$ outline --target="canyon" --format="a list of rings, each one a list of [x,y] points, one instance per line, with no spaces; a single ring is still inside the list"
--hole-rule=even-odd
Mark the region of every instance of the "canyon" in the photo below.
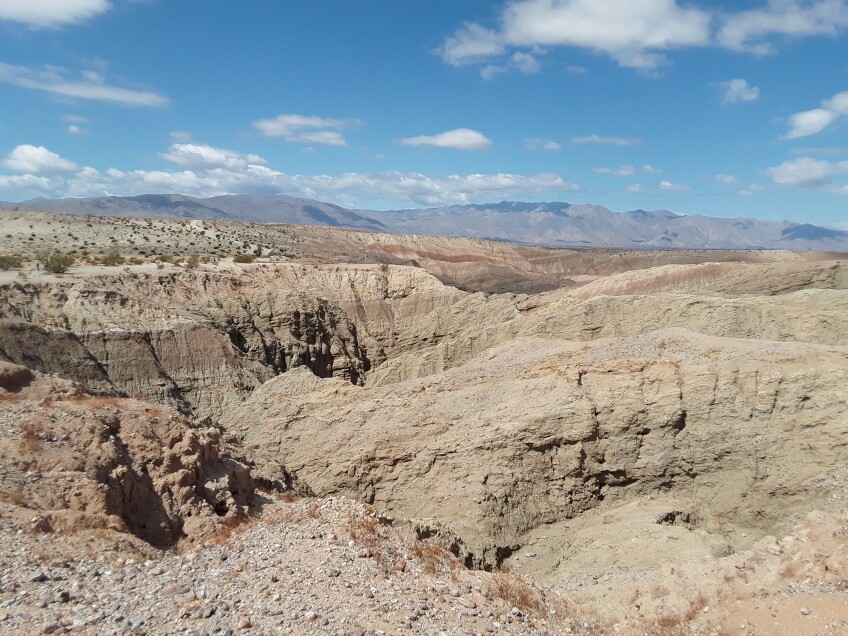
[[[83,537],[158,559],[179,549],[200,549],[227,527],[257,519],[250,532],[274,532],[262,522],[292,498],[336,510],[339,498],[363,503],[409,540],[404,561],[418,568],[413,546],[436,546],[477,577],[513,576],[610,619],[586,622],[597,633],[650,633],[664,616],[677,616],[673,633],[717,633],[735,615],[717,599],[723,585],[735,602],[760,584],[769,599],[812,593],[800,582],[814,578],[820,607],[834,609],[822,634],[848,626],[844,611],[845,558],[848,431],[848,257],[831,251],[558,250],[482,240],[253,223],[128,219],[7,212],[0,249],[31,254],[57,236],[92,260],[55,275],[33,268],[35,260],[0,276],[0,411],[2,415],[0,505],[6,530],[37,537]],[[753,559],[763,565],[748,581],[721,579]],[[93,257],[117,251],[139,261],[115,266],[99,265]],[[237,247],[258,257],[239,264],[224,253]],[[697,591],[713,599],[687,615]],[[205,262],[185,264],[190,253],[214,254]],[[313,626],[291,623],[295,633],[311,633]],[[692,581],[659,594],[684,575]]]

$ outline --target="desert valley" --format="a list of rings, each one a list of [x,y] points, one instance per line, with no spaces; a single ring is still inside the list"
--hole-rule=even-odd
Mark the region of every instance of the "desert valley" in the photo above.
[[[23,255],[0,275],[0,556],[0,617],[6,633],[172,633],[839,634],[848,631],[848,515],[848,259],[843,253],[806,251],[551,249],[476,239],[380,234],[342,228],[205,220],[144,219],[11,211],[2,213],[2,252]],[[75,263],[45,271],[59,246]]]

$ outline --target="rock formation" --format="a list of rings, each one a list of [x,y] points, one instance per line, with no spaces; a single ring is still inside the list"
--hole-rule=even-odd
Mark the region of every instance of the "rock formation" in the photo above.
[[[470,563],[491,566],[518,544],[521,535],[533,528],[576,516],[601,504],[656,492],[673,492],[702,502],[703,512],[726,516],[736,525],[767,532],[795,506],[807,506],[827,495],[809,483],[847,460],[848,410],[843,389],[848,381],[848,362],[843,349],[816,345],[707,337],[675,328],[627,338],[603,339],[590,344],[522,338],[492,349],[460,367],[420,379],[365,389],[334,379],[320,380],[303,368],[271,380],[222,419],[230,447],[253,459],[258,474],[274,483],[295,476],[298,488],[317,495],[344,494],[367,500],[397,516],[441,528],[459,539]]]
[[[183,538],[197,539],[212,533],[226,518],[244,518],[259,505],[248,467],[219,455],[219,433],[214,429],[197,427],[173,409],[128,399],[98,398],[86,394],[74,383],[32,372],[16,365],[0,362],[0,400],[4,425],[0,432],[0,504],[4,515],[36,531],[62,533],[102,527],[130,533],[157,547],[170,547]]]

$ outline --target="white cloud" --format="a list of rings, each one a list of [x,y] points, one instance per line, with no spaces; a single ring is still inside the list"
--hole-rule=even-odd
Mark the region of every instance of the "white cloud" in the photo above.
[[[339,131],[351,124],[356,123],[354,120],[334,119],[294,114],[282,114],[274,118],[253,121],[253,126],[268,137],[279,137],[289,142],[296,143],[317,144],[337,146],[346,146],[347,142]]]
[[[627,138],[608,136],[602,136],[595,134],[591,134],[591,135],[579,137],[574,137],[570,140],[572,144],[600,144],[624,146],[643,144],[643,140],[639,138]]]
[[[72,78],[69,70],[61,67],[47,66],[40,70],[22,66],[12,65],[0,62],[0,82],[71,98],[106,102],[128,107],[162,107],[168,105],[168,98],[154,91],[118,87],[108,84],[100,74],[87,71],[82,72],[79,78]]]
[[[738,194],[742,196],[753,196],[755,193],[764,189],[764,186],[758,183],[751,183],[745,188],[739,190]]]
[[[648,164],[642,165],[642,172],[646,174],[653,174],[657,175],[662,174],[663,171]]]
[[[80,136],[88,134],[88,130],[76,124],[70,124],[66,129],[69,134],[77,135]]]
[[[750,86],[745,79],[735,78],[724,82],[720,84],[723,91],[722,103],[727,104],[755,101],[759,96],[760,92],[760,88]]]
[[[774,48],[767,38],[774,36],[798,36],[835,35],[848,26],[848,7],[843,0],[819,0],[811,2],[800,2],[796,0],[769,0],[765,7],[725,15],[721,19],[721,25],[715,38],[719,44],[732,50],[752,52],[758,54],[772,53]]]
[[[616,169],[608,167],[601,167],[593,168],[593,172],[601,174],[613,174],[617,176],[633,176],[637,171],[634,165],[623,165]]]
[[[448,38],[438,51],[445,62],[454,66],[460,66],[504,53],[505,45],[500,34],[473,23],[466,23],[455,34]]]
[[[835,121],[839,115],[831,110],[821,108],[815,109],[794,114],[789,118],[790,130],[784,137],[786,139],[793,139],[800,138],[816,134],[822,131]]]
[[[485,66],[480,69],[480,74],[481,78],[488,81],[492,79],[498,75],[504,73],[508,71],[507,67],[496,65],[490,64]]]
[[[512,56],[511,60],[512,66],[522,73],[527,74],[535,74],[540,72],[541,66],[538,60],[533,55],[519,51],[517,51]]]
[[[541,65],[537,59],[533,55],[519,51],[516,51],[506,63],[502,65],[490,64],[483,66],[480,70],[481,77],[485,80],[490,80],[500,74],[505,73],[512,69],[525,74],[535,74],[541,72]]]
[[[12,150],[2,162],[3,166],[14,171],[34,174],[68,172],[77,171],[77,165],[42,146],[24,145],[19,145]]]
[[[551,151],[560,150],[562,147],[560,143],[554,140],[539,138],[529,138],[524,140],[524,148],[531,150],[546,150]]]
[[[175,130],[170,132],[169,136],[172,140],[176,142],[187,143],[191,141],[193,137],[191,132]]]
[[[400,139],[400,143],[412,146],[431,146],[464,150],[478,150],[486,148],[492,144],[491,140],[481,133],[472,129],[464,128],[459,128],[430,136],[424,135]]]
[[[830,189],[833,176],[841,174],[848,174],[848,161],[836,162],[830,162],[826,160],[807,157],[800,157],[795,159],[784,162],[778,166],[770,168],[765,171],[772,179],[775,184],[783,186],[809,188],[821,188]]]
[[[40,28],[55,28],[68,24],[77,23],[93,17],[110,9],[110,2],[106,0],[3,0],[0,4],[0,20],[7,20],[25,24],[31,27]]]
[[[689,186],[681,184],[675,184],[670,182],[666,180],[662,180],[659,186],[660,190],[669,191],[687,191],[690,189]]]
[[[266,166],[244,163],[237,159],[250,156],[212,148],[211,150],[225,153],[218,166],[212,167],[218,154],[210,152],[207,147],[198,152],[175,152],[172,145],[167,154],[202,158],[208,166],[181,170],[135,170],[127,171],[110,168],[102,172],[92,167],[74,168],[75,172],[39,175],[34,170],[28,174],[8,176],[0,175],[0,198],[16,200],[36,196],[61,197],[99,196],[108,194],[128,196],[154,192],[181,193],[198,196],[246,193],[286,194],[335,202],[343,205],[356,206],[358,202],[388,201],[394,204],[441,205],[529,197],[539,194],[559,196],[579,189],[577,185],[565,181],[556,174],[479,174],[436,176],[405,172],[349,173],[338,175],[288,175]],[[67,161],[54,154],[51,161]],[[41,170],[43,162],[29,167]],[[73,164],[69,162],[64,168],[69,169]]]
[[[842,116],[848,115],[848,90],[835,95],[831,98],[821,101],[821,107],[793,114],[789,117],[790,131],[783,137],[787,139],[793,139],[805,137],[821,132]]]
[[[775,38],[838,35],[848,26],[848,9],[845,0],[769,0],[764,6],[748,11],[723,11],[719,8],[698,8],[691,3],[670,0],[508,0],[497,15],[497,28],[491,29],[475,23],[466,23],[444,42],[438,51],[445,62],[454,66],[483,63],[518,50],[540,51],[554,47],[576,47],[605,55],[616,61],[620,66],[652,71],[667,62],[666,52],[679,49],[718,46],[732,50],[760,54],[773,52]]]
[[[651,193],[651,191],[639,184],[633,184],[626,186],[625,191],[633,193]]]
[[[735,176],[727,174],[722,173],[715,175],[715,180],[720,183],[729,185],[738,183],[739,179]]]
[[[576,65],[569,65],[565,67],[566,72],[574,74],[584,74],[588,73],[588,69],[584,67]]]
[[[268,162],[258,155],[252,154],[243,154],[233,151],[200,144],[180,143],[171,145],[166,153],[161,153],[159,156],[168,161],[182,166],[199,168],[244,168],[251,165],[267,165]]]
[[[823,104],[826,108],[840,115],[848,115],[848,91],[844,91],[835,95],[829,99],[824,101]]]

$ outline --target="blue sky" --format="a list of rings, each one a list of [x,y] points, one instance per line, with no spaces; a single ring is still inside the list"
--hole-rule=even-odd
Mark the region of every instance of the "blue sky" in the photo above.
[[[848,228],[848,0],[756,0],[721,2],[662,0],[351,1],[67,0],[1,0],[0,5],[0,200],[174,192],[204,197],[225,193],[277,193],[321,199],[352,207],[384,209],[517,199],[597,203],[615,210],[666,209],[681,213],[797,220]]]

